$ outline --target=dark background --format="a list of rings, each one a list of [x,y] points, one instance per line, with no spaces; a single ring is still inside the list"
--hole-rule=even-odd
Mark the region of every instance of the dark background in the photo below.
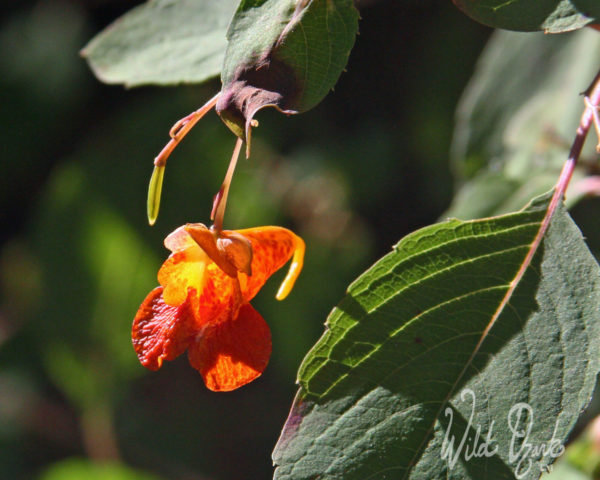
[[[273,299],[281,274],[270,281],[253,303],[272,327],[274,353],[262,378],[230,394],[210,393],[184,356],[153,373],[140,366],[130,344],[131,321],[145,294],[156,285],[156,271],[168,253],[161,241],[175,227],[190,221],[208,222],[212,197],[220,185],[235,139],[214,113],[202,120],[169,160],[159,221],[150,229],[145,214],[146,191],[153,158],[166,142],[169,128],[179,118],[200,106],[220,88],[217,80],[200,87],[126,89],[97,82],[78,52],[93,35],[138,2],[113,0],[4,2],[0,36],[1,152],[0,197],[0,478],[94,478],[88,469],[110,460],[112,478],[153,478],[141,472],[172,479],[267,479],[272,471],[270,456],[296,390],[295,375],[302,357],[320,336],[327,313],[343,296],[346,286],[404,235],[439,218],[451,201],[454,183],[448,160],[454,109],[490,30],[466,18],[448,0],[368,1],[360,3],[360,32],[348,65],[334,91],[314,110],[290,119],[267,109],[259,114],[260,126],[253,134],[253,155],[238,166],[225,223],[229,229],[276,223],[293,229],[308,242],[306,266],[292,295],[282,304]]]

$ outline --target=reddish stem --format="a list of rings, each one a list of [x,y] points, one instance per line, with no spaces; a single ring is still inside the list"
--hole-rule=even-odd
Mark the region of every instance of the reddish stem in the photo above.
[[[559,201],[563,198],[574,171],[575,167],[580,156],[588,133],[592,125],[598,117],[598,109],[600,105],[600,73],[599,71],[592,83],[585,93],[585,102],[586,108],[581,118],[579,127],[577,129],[575,138],[570,151],[569,156],[563,168],[556,186],[556,189],[549,208],[550,216],[554,211]]]
[[[171,139],[154,160],[154,166],[164,166],[167,159],[175,148],[197,122],[215,106],[220,94],[219,92],[205,104],[202,107],[176,122],[170,130]]]
[[[449,394],[451,395],[480,350],[484,341],[510,300],[531,262],[550,224],[551,219],[559,204],[563,199],[580,155],[588,133],[594,120],[595,112],[600,106],[600,71],[585,93],[585,103],[586,107],[581,117],[580,123],[567,160],[561,172],[548,208],[539,229],[519,270],[513,279],[504,297],[481,335],[479,340],[464,367],[454,382]],[[448,401],[449,395],[438,411],[436,418],[440,415],[444,404]],[[417,451],[421,450],[422,445]]]
[[[211,220],[214,220],[214,229],[219,233],[223,228],[223,221],[228,195],[229,189],[233,176],[241,149],[243,141],[238,136],[226,175],[222,185],[213,202],[213,209],[211,213]]]
[[[467,364],[469,365],[480,349],[482,344],[512,296],[532,261],[550,224],[552,218],[559,204],[563,200],[587,136],[593,122],[595,112],[600,104],[600,71],[585,93],[585,103],[586,107],[583,113],[567,160],[564,165],[558,180],[552,197],[539,229],[519,270],[511,282],[510,286],[501,303],[483,332]],[[457,383],[465,372],[467,366],[458,378]]]

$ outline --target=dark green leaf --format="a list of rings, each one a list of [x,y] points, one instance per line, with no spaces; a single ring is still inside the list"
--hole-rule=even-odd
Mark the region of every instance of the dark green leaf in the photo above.
[[[243,0],[234,16],[227,35],[229,42],[221,76],[223,86],[217,109],[223,119],[238,136],[244,137],[249,132],[250,122],[257,111],[266,106],[274,106],[288,113],[302,112],[314,107],[333,87],[346,64],[358,30],[358,14],[351,0]]]
[[[234,0],[151,0],[127,13],[94,38],[82,51],[97,77],[107,83],[122,83],[128,86],[151,84],[167,85],[183,83],[199,83],[219,75],[226,47],[226,31],[238,1]]]
[[[594,0],[515,0],[511,1],[501,0],[453,0],[457,7],[478,22],[497,28],[521,31],[534,31],[541,30],[547,33],[560,33],[581,28],[591,23],[597,23],[600,19],[600,5]]]
[[[591,396],[600,366],[598,351],[600,340],[600,270],[569,215],[560,206],[531,264],[506,304],[502,302],[526,257],[547,208],[547,196],[519,212],[499,217],[465,222],[454,220],[427,227],[404,238],[396,247],[350,286],[347,295],[328,317],[326,332],[305,358],[299,372],[300,389],[274,453],[275,479],[423,479],[514,479],[519,460],[532,467],[521,478],[534,479],[540,476],[540,468],[555,461],[552,455],[532,450],[527,457],[509,458],[512,433],[508,427],[509,411],[522,401],[533,409],[529,443],[538,446],[553,439],[561,445]],[[441,451],[447,429],[455,437],[454,452],[464,433],[471,452],[480,427],[479,448],[490,431],[492,455],[465,459],[465,448],[452,469]],[[497,321],[487,335],[485,329],[497,314]],[[483,336],[483,343],[475,355],[476,346]],[[515,429],[526,428],[521,421]]]

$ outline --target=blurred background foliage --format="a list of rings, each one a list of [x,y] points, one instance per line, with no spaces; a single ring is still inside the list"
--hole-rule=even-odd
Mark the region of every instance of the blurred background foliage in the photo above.
[[[254,132],[252,159],[241,162],[233,183],[226,220],[227,229],[272,224],[290,227],[307,240],[306,267],[292,295],[282,304],[273,300],[282,272],[265,287],[254,303],[273,329],[273,353],[268,369],[258,381],[227,395],[209,392],[184,356],[153,373],[140,366],[130,342],[131,319],[148,291],[157,284],[156,271],[167,255],[161,241],[173,228],[190,221],[208,222],[212,198],[221,183],[235,139],[214,113],[203,119],[171,157],[166,174],[161,211],[156,227],[146,225],[146,191],[153,159],[167,140],[168,129],[175,121],[204,103],[220,88],[217,80],[201,86],[127,89],[99,84],[77,53],[94,34],[138,2],[119,0],[43,0],[4,3],[0,30],[0,70],[2,170],[0,184],[0,478],[53,480],[66,479],[260,479],[272,477],[270,455],[295,393],[295,373],[304,354],[321,334],[325,317],[342,296],[347,285],[402,236],[441,217],[451,204],[454,186],[449,159],[454,110],[491,30],[466,18],[446,0],[367,0],[359,2],[361,15],[360,34],[346,70],[332,94],[311,112],[288,118],[267,109],[259,115],[260,127]],[[575,214],[593,248],[600,248],[596,203],[582,202]]]

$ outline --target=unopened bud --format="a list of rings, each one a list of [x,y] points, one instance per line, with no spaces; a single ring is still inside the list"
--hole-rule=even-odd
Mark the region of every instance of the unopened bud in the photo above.
[[[159,212],[161,195],[164,175],[165,168],[164,165],[154,167],[149,186],[147,204],[147,211],[148,221],[150,225],[154,225]]]

